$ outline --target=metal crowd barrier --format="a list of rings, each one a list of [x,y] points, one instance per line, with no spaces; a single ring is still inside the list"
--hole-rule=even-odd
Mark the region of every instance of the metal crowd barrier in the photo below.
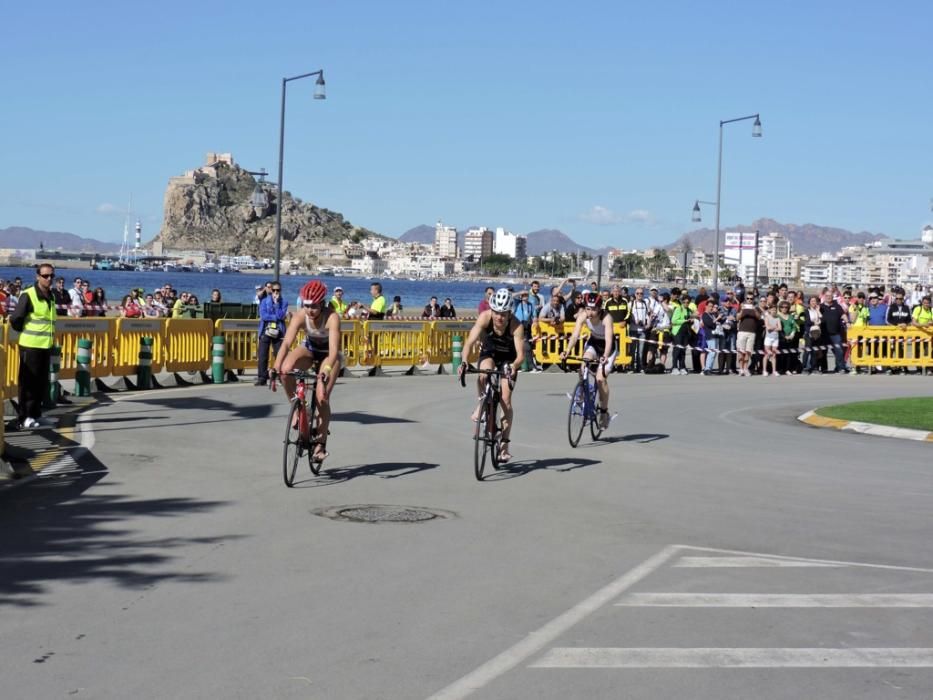
[[[57,318],[55,326],[55,343],[61,347],[61,368],[59,374],[59,379],[74,379],[77,367],[77,347],[79,339],[88,339],[93,342],[90,371],[91,377],[101,377],[114,375],[115,348],[117,344],[116,333],[118,318]],[[138,352],[138,340],[135,348]]]
[[[431,322],[391,321],[364,321],[360,340],[360,350],[362,354],[362,364],[376,367],[387,366],[412,366],[423,362],[426,358],[427,338],[431,329]]]
[[[152,350],[151,372],[155,373],[163,371],[164,361],[164,354],[165,324],[158,319],[135,319],[121,318],[116,321],[112,375],[129,375],[138,372],[140,343],[141,338],[148,337],[153,339]]]
[[[461,337],[461,343],[465,341],[476,320],[438,320],[431,324],[432,328],[426,340],[425,353],[430,363],[441,364],[451,361],[453,353],[453,339],[456,335]],[[461,359],[474,363],[478,361],[480,351],[480,347],[474,347],[471,353],[471,357]]]
[[[208,319],[167,319],[166,323],[165,336],[165,370],[171,372],[207,370],[210,368],[214,323]]]
[[[881,366],[888,368],[933,367],[933,330],[910,327],[902,331],[895,326],[865,326],[848,328],[847,341],[852,344],[849,363],[856,366],[863,367]]]
[[[544,321],[539,321],[533,327],[532,333],[533,337],[532,345],[536,360],[541,364],[556,364],[560,362],[560,355],[567,347],[567,342],[572,334],[575,326],[574,322],[555,323]],[[632,362],[629,345],[629,340],[626,324],[618,323],[613,325],[616,347],[618,354],[614,364],[618,366],[625,366]],[[569,354],[578,357],[582,355],[589,334],[588,329],[584,325],[580,337],[573,348],[569,348]],[[579,360],[568,360],[568,364],[579,364]]]

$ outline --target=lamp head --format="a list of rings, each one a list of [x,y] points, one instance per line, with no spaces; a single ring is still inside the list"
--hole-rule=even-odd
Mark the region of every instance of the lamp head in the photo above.
[[[321,100],[326,99],[325,84],[324,75],[322,70],[315,83],[315,89],[313,97],[315,99],[319,99]]]
[[[761,122],[759,116],[756,115],[755,121],[753,125],[752,136],[755,137],[762,137],[762,127]]]
[[[692,211],[692,222],[701,222],[701,213],[698,200],[696,201]]]

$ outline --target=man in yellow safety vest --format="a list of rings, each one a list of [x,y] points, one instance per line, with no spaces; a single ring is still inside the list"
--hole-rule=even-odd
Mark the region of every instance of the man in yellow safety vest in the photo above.
[[[51,289],[55,273],[52,265],[44,263],[37,266],[35,283],[23,291],[10,318],[10,326],[19,333],[19,358],[20,362],[18,379],[19,387],[18,419],[10,428],[17,429],[30,429],[53,423],[41,417],[43,399],[49,390],[50,357],[55,335],[56,308]]]

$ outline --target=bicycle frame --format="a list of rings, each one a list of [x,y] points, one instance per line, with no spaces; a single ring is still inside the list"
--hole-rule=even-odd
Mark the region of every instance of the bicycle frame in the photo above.
[[[599,421],[598,412],[598,390],[595,375],[600,363],[587,358],[573,358],[581,361],[578,380],[574,388],[573,393],[568,395],[570,402],[568,420],[568,437],[571,447],[576,447],[587,424],[589,424],[591,435],[594,440],[598,439],[602,431]],[[568,371],[566,363],[562,363],[563,371]],[[576,422],[577,418],[581,419],[578,426]]]
[[[500,383],[505,376],[511,373],[508,365],[491,369],[475,369],[468,366],[464,373],[460,376],[461,385],[465,387],[466,383],[465,378],[466,373],[475,373],[487,375],[484,393],[480,400],[483,404],[474,431],[474,467],[475,475],[478,480],[482,480],[487,452],[491,457],[491,462],[495,471],[499,469],[499,452],[501,447],[499,422],[496,415],[501,399],[501,390]]]

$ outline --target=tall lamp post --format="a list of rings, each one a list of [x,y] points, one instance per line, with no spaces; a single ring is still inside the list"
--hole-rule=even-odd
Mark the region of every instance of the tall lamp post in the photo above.
[[[281,252],[281,217],[284,200],[283,167],[284,151],[285,118],[286,96],[286,87],[289,82],[313,76],[317,76],[313,98],[321,100],[326,99],[323,70],[316,71],[282,79],[280,122],[279,155],[278,164],[278,199],[276,205],[275,245],[275,265],[274,278],[275,282],[280,282]]]
[[[732,119],[720,121],[719,130],[719,147],[717,181],[716,220],[715,254],[713,280],[713,289],[718,292],[719,255],[720,233],[721,178],[722,170],[723,135],[723,126],[726,124],[754,119],[752,134],[753,137],[762,137],[762,132],[761,123],[759,114],[754,114],[748,116]],[[697,214],[699,209],[698,204],[694,206],[694,213]]]

